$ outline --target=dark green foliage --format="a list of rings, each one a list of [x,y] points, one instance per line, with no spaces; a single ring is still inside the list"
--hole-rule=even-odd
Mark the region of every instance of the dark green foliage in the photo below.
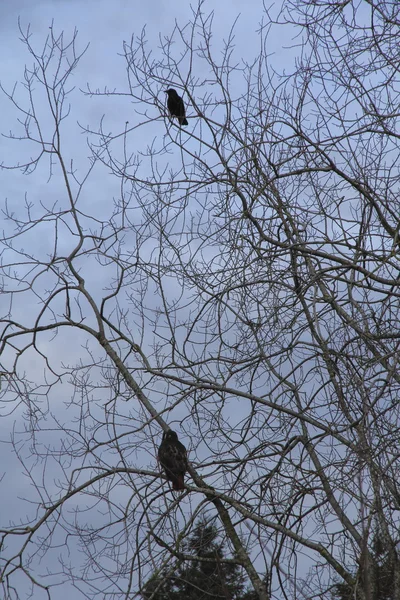
[[[334,586],[332,593],[332,600],[358,600],[364,597],[368,600],[397,600],[399,594],[396,592],[395,571],[395,566],[394,561],[397,560],[396,555],[385,547],[379,528],[377,528],[372,541],[371,556],[371,561],[370,566],[366,568],[365,562],[361,556],[360,565],[357,575],[355,589],[344,583],[340,583]]]
[[[382,565],[376,564],[369,574],[369,578],[368,583],[363,575],[362,569],[360,569],[355,590],[347,584],[337,584],[334,589],[332,598],[335,600],[357,600],[362,597],[361,590],[369,600],[398,600],[395,594],[394,571],[393,566],[385,561]]]
[[[354,595],[352,589],[348,584],[340,583],[336,585],[335,584],[332,594],[332,599],[337,600],[352,600],[354,599]]]
[[[187,555],[193,555],[193,560],[176,561],[176,566],[173,570],[167,569],[160,573],[153,575],[144,588],[142,595],[145,600],[256,600],[257,596],[245,591],[245,581],[241,567],[237,564],[224,562],[226,555],[223,542],[219,539],[217,528],[202,518],[196,525],[191,535],[183,545],[183,552]]]

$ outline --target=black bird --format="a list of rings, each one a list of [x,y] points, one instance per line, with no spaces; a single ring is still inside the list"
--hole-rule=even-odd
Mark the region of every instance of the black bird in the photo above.
[[[184,105],[183,100],[178,94],[175,89],[171,88],[165,91],[168,95],[167,106],[171,116],[173,117],[177,117],[180,125],[187,126],[188,122],[185,115],[185,109]]]
[[[169,430],[163,433],[162,441],[158,451],[158,459],[166,474],[168,481],[172,482],[172,490],[184,490],[184,476],[188,467],[187,452],[185,447],[178,439],[177,433],[173,430]]]

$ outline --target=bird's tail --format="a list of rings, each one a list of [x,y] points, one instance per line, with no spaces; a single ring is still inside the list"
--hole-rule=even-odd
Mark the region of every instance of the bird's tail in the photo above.
[[[180,124],[184,126],[187,126],[188,124],[188,122],[186,118],[185,117],[181,117],[179,120]]]
[[[182,475],[183,476],[179,475],[181,476],[176,476],[172,482],[172,489],[178,491],[184,490],[184,476]]]

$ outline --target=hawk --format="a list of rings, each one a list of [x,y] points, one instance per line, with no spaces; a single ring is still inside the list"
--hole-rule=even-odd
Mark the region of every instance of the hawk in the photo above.
[[[173,117],[175,116],[178,118],[179,124],[184,126],[189,125],[185,115],[185,109],[184,105],[183,100],[178,94],[175,89],[171,88],[165,91],[168,95],[167,106],[171,116]]]
[[[168,431],[163,433],[162,441],[158,451],[158,458],[160,463],[166,474],[167,480],[172,482],[172,490],[184,490],[184,476],[187,470],[188,464],[186,447],[178,440],[177,433],[170,429]]]

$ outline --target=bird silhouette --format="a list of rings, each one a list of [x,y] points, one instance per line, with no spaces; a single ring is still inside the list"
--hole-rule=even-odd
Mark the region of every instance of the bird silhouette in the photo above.
[[[187,452],[185,447],[178,439],[177,433],[170,429],[168,431],[163,433],[162,441],[158,451],[158,459],[165,472],[168,481],[172,482],[172,490],[184,490],[184,476],[188,467]]]
[[[180,125],[187,126],[188,122],[185,115],[185,109],[184,105],[183,100],[178,94],[175,89],[171,88],[165,91],[168,95],[167,105],[169,112],[172,117],[177,117]]]

